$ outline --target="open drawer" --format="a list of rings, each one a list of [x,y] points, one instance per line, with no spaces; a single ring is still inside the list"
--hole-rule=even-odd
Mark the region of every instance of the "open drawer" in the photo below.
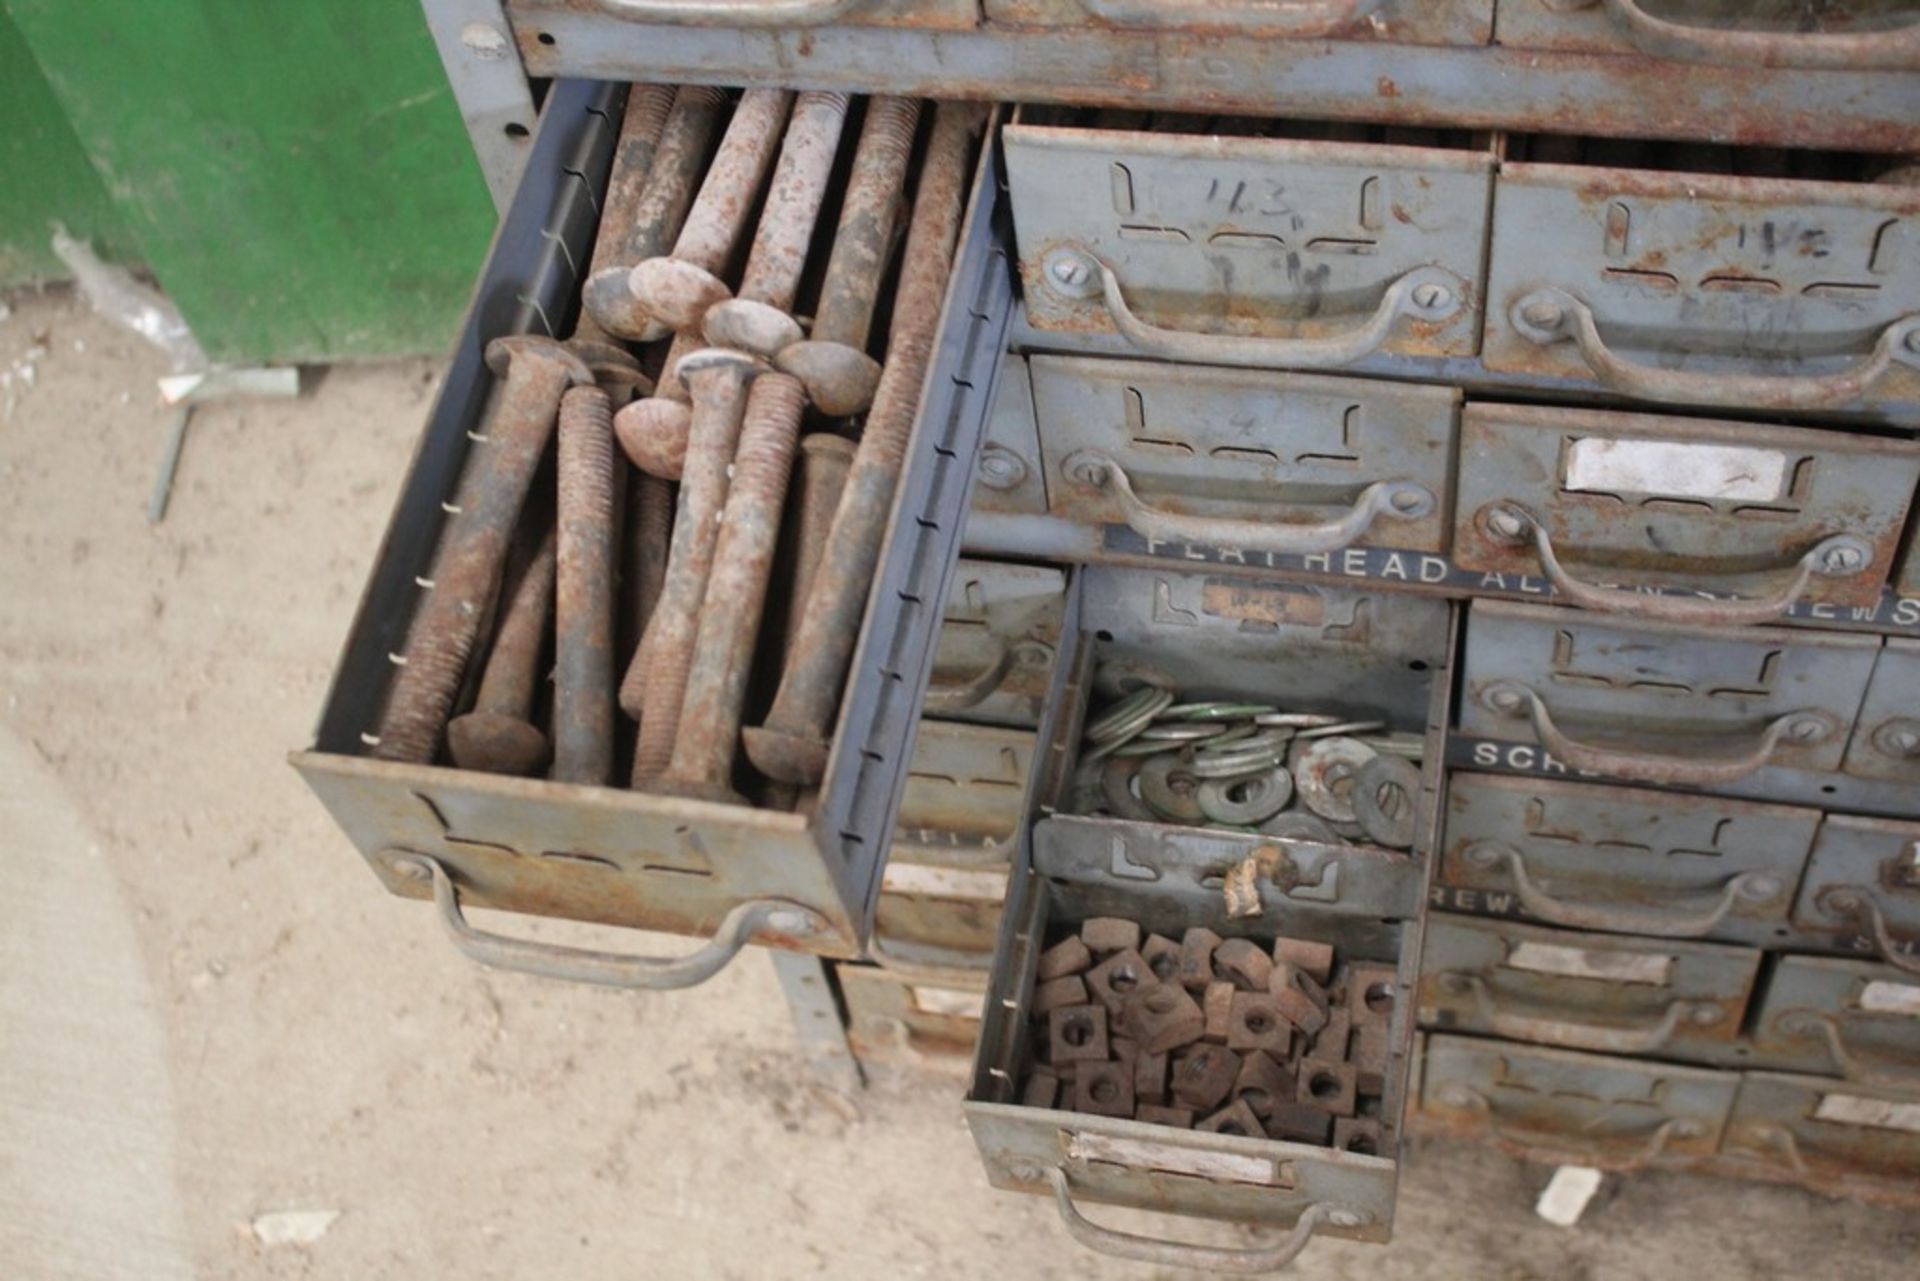
[[[493,384],[480,355],[490,339],[512,333],[568,334],[626,99],[625,86],[563,81],[550,94],[523,180],[484,270],[451,369],[430,416],[335,675],[312,749],[293,762],[391,892],[435,899],[457,946],[488,963],[624,987],[680,987],[708,977],[749,941],[846,958],[860,955],[869,931],[954,562],[973,458],[993,393],[1007,302],[1007,272],[978,261],[998,253],[990,228],[994,194],[969,206],[956,252],[952,288],[945,297],[936,374],[923,391],[836,721],[826,774],[810,812],[696,800],[375,759],[370,738],[417,603],[424,598],[445,507],[454,495]],[[558,949],[476,930],[460,914],[466,905],[690,935],[707,941],[692,956],[669,962]]]

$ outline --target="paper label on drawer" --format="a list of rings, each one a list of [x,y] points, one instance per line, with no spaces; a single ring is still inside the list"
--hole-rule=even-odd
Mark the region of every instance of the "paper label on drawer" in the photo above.
[[[1858,1008],[1865,1013],[1920,1017],[1920,986],[1879,980],[1867,982],[1861,990],[1858,1001]]]
[[[913,896],[998,902],[1004,899],[1008,873],[1006,869],[966,869],[927,864],[890,863],[883,874],[883,892]]]
[[[977,1020],[983,1017],[985,994],[941,987],[914,985],[909,990],[917,1011],[931,1014]]]
[[[1667,984],[1674,962],[1671,956],[1653,953],[1590,949],[1531,941],[1515,944],[1505,963],[1510,968],[1558,976],[1663,986]]]
[[[1842,1124],[1920,1133],[1920,1103],[1904,1102],[1850,1095],[1830,1094],[1822,1097],[1814,1112],[1814,1119]]]
[[[1135,1168],[1276,1187],[1294,1187],[1290,1169],[1273,1160],[1246,1155],[1170,1145],[1092,1133],[1072,1134],[1068,1149],[1068,1159],[1089,1162],[1103,1162]]]
[[[1564,488],[1569,491],[1625,492],[1685,499],[1771,501],[1780,495],[1787,479],[1789,457],[1778,451],[1726,445],[1650,440],[1589,437],[1571,441],[1566,453]]]

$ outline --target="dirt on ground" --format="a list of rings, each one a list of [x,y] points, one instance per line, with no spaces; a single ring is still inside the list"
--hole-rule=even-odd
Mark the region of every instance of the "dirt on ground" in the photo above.
[[[147,501],[172,416],[154,394],[161,361],[63,292],[13,296],[0,331],[0,842],[8,879],[0,921],[0,1275],[23,1278],[791,1278],[1137,1278],[1178,1275],[1087,1253],[1068,1239],[1048,1201],[989,1189],[960,1114],[961,1079],[951,1072],[888,1073],[851,1101],[816,1088],[803,1068],[770,965],[755,953],[685,994],[624,994],[483,971],[454,954],[423,905],[388,897],[284,760],[307,736],[442,366],[421,360],[313,371],[299,400],[207,406],[194,417],[169,515],[150,527]],[[1407,1153],[1393,1246],[1315,1243],[1293,1274],[1346,1281],[1599,1281],[1912,1277],[1920,1236],[1909,1217],[1778,1188],[1660,1173],[1612,1181],[1575,1229],[1552,1228],[1531,1212],[1547,1172],[1468,1145],[1428,1143]],[[587,933],[543,922],[522,931],[563,939]]]

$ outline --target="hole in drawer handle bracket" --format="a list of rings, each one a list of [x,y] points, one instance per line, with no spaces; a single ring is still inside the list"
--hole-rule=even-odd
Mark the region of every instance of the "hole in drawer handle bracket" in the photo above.
[[[1719,599],[1649,593],[1601,586],[1578,579],[1561,562],[1544,523],[1519,503],[1505,501],[1491,504],[1480,514],[1479,525],[1490,540],[1511,546],[1531,542],[1543,572],[1558,593],[1580,608],[1622,616],[1705,626],[1752,625],[1779,619],[1796,605],[1815,576],[1841,578],[1861,572],[1875,560],[1871,543],[1852,534],[1838,534],[1823,539],[1795,561],[1790,578],[1769,595],[1749,598]]]
[[[1850,369],[1828,375],[1711,374],[1653,368],[1626,359],[1609,348],[1587,303],[1563,289],[1548,287],[1528,293],[1514,303],[1508,316],[1516,331],[1528,341],[1546,347],[1566,340],[1575,343],[1586,366],[1601,384],[1624,395],[1642,400],[1749,409],[1798,410],[1840,406],[1863,398],[1896,362],[1920,367],[1920,314],[1909,314],[1887,324],[1870,352]]]
[[[456,948],[473,961],[491,967],[562,980],[631,989],[672,990],[694,986],[709,979],[734,958],[760,930],[769,929],[785,935],[806,936],[821,932],[824,923],[808,908],[778,900],[762,899],[743,902],[729,911],[710,942],[683,958],[648,958],[559,946],[534,940],[512,938],[477,929],[465,919],[453,881],[439,860],[412,852],[390,859],[393,870],[410,879],[431,879],[440,919]]]
[[[1885,30],[1834,34],[1752,31],[1693,26],[1662,19],[1646,12],[1638,0],[1597,0],[1637,49],[1649,55],[1679,61],[1741,66],[1765,66],[1838,70],[1905,69],[1920,66],[1920,23]]]
[[[1829,739],[1838,729],[1825,713],[1804,710],[1785,713],[1768,722],[1751,748],[1735,756],[1665,754],[1623,750],[1575,740],[1559,728],[1540,696],[1527,685],[1511,680],[1494,682],[1479,693],[1480,703],[1497,714],[1510,717],[1528,716],[1540,745],[1563,763],[1578,769],[1625,780],[1658,784],[1704,787],[1723,786],[1740,780],[1769,765],[1782,740],[1794,746],[1811,746]]]
[[[1196,333],[1157,327],[1136,316],[1126,300],[1119,281],[1107,264],[1081,246],[1058,247],[1046,255],[1041,269],[1046,287],[1067,299],[1101,299],[1117,331],[1142,351],[1172,361],[1249,368],[1325,369],[1347,366],[1380,349],[1402,314],[1430,324],[1445,321],[1461,309],[1464,290],[1462,282],[1444,269],[1430,265],[1416,268],[1391,281],[1375,311],[1354,327],[1328,337],[1291,339]]]
[[[1283,1268],[1301,1253],[1322,1221],[1345,1227],[1356,1227],[1367,1221],[1361,1212],[1317,1202],[1307,1206],[1287,1236],[1272,1245],[1241,1250],[1188,1244],[1127,1233],[1097,1225],[1083,1216],[1075,1205],[1066,1170],[1056,1166],[1047,1171],[1059,1213],[1070,1235],[1082,1246],[1112,1256],[1160,1266],[1243,1275],[1257,1275]]]
[[[1707,1027],[1724,1020],[1725,1012],[1716,1002],[1672,999],[1656,1019],[1638,1024],[1587,1024],[1563,1019],[1542,1017],[1501,1008],[1486,981],[1478,975],[1454,972],[1439,976],[1442,988],[1471,997],[1480,1020],[1497,1036],[1555,1047],[1621,1054],[1650,1054],[1665,1047],[1683,1026]]]
[[[1350,509],[1333,521],[1309,525],[1185,515],[1152,506],[1138,496],[1125,469],[1113,457],[1095,450],[1079,450],[1065,457],[1061,466],[1071,484],[1106,492],[1123,511],[1126,525],[1144,538],[1158,542],[1186,543],[1274,554],[1303,554],[1337,551],[1349,546],[1365,534],[1377,518],[1416,520],[1431,514],[1437,504],[1431,490],[1409,481],[1378,481],[1366,487]]]
[[[1295,38],[1315,38],[1334,33],[1363,20],[1382,7],[1384,0],[1223,0],[1091,0],[1083,0],[1087,10],[1108,23],[1121,28],[1162,28],[1182,24],[1249,30]]]
[[[1884,914],[1872,891],[1860,886],[1840,885],[1826,888],[1817,895],[1816,904],[1823,912],[1856,920],[1864,927],[1882,961],[1905,973],[1920,975],[1920,956],[1903,950],[1892,937]]]
[[[1779,898],[1786,888],[1778,876],[1762,872],[1743,872],[1728,879],[1711,899],[1672,911],[1640,911],[1597,904],[1569,902],[1551,896],[1533,882],[1520,850],[1492,840],[1472,843],[1463,853],[1467,863],[1483,868],[1503,867],[1522,905],[1533,916],[1548,923],[1580,929],[1671,938],[1697,938],[1710,934],[1739,903],[1761,904]]]
[[[1638,1145],[1617,1152],[1597,1143],[1567,1143],[1577,1136],[1545,1134],[1512,1127],[1501,1122],[1491,1101],[1482,1092],[1462,1083],[1444,1085],[1436,1091],[1436,1102],[1447,1109],[1476,1113],[1493,1138],[1525,1149],[1534,1157],[1565,1165],[1602,1165],[1611,1169],[1632,1169],[1650,1165],[1660,1158],[1671,1141],[1703,1139],[1710,1131],[1706,1125],[1691,1117],[1671,1117],[1649,1130]]]

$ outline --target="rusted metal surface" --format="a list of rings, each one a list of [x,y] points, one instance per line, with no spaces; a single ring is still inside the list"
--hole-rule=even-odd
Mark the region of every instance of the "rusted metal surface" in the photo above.
[[[1060,650],[1067,586],[1066,575],[1056,568],[963,558],[957,565],[949,592],[924,707],[928,715],[983,724],[1034,727],[1041,722]]]
[[[468,457],[455,503],[434,561],[432,584],[416,609],[401,662],[389,686],[372,754],[381,759],[425,764],[435,758],[454,698],[467,671],[478,635],[501,579],[508,545],[536,469],[552,435],[561,395],[569,386],[591,384],[593,374],[577,356],[551,339],[522,336],[496,339],[487,346],[488,365],[504,380],[494,407]]]
[[[1920,189],[1898,185],[1512,162],[1502,168],[1492,242],[1483,358],[1490,371],[1562,378],[1640,399],[1756,410],[1894,407],[1920,400],[1920,260],[1902,248],[1920,235]]]
[[[846,1007],[849,1039],[860,1057],[894,1065],[964,1072],[979,1033],[981,1007],[985,1000],[985,973],[979,974],[971,986],[961,987],[950,977],[939,983],[923,982],[870,965],[840,965],[837,971]]]
[[[647,316],[674,330],[698,329],[708,308],[733,294],[729,285],[720,278],[750,218],[776,152],[794,96],[789,90],[755,89],[742,94],[670,255],[642,260],[629,275],[629,289]]]
[[[1326,38],[1397,43],[1483,45],[1491,38],[1494,14],[1493,0],[1315,0],[1288,4],[1183,3],[1178,0],[984,0],[983,9],[988,22],[1020,27],[1194,32],[1279,39],[1314,40]]]
[[[1501,43],[1515,48],[1647,55],[1685,64],[1845,70],[1920,69],[1920,28],[1908,6],[1865,0],[1828,0],[1811,7],[1800,0],[1746,0],[1734,5],[1680,7],[1646,4],[1644,0],[1586,0],[1578,4],[1553,0],[1516,0],[1499,8],[1497,33]]]
[[[795,518],[794,560],[786,641],[790,647],[803,617],[800,605],[806,599],[824,553],[827,539],[844,490],[857,446],[851,440],[830,432],[812,432],[801,438]]]
[[[693,417],[663,591],[642,644],[646,660],[641,722],[632,774],[636,787],[668,768],[678,734],[701,605],[705,598],[731,466],[740,435],[749,385],[766,367],[753,356],[719,349],[706,349],[683,358],[678,371],[693,401]]]
[[[637,216],[677,91],[670,85],[635,84],[629,88],[624,116],[605,195],[600,204],[600,219],[586,281],[582,284],[581,321],[605,333],[612,334],[596,311],[620,323],[627,299],[625,274],[638,259],[660,251],[642,249],[638,257],[630,257],[628,245],[645,234]],[[616,310],[608,307],[604,284],[596,290],[596,281],[607,277],[614,281]]]
[[[690,397],[678,373],[681,359],[702,346],[698,335],[689,330],[676,333],[664,358],[659,385],[654,395],[621,408],[614,421],[616,434],[628,459],[643,472],[667,481],[679,481],[684,464],[691,421]]]
[[[645,157],[644,182],[623,223],[617,220],[618,202],[606,205],[589,273],[582,292],[582,308],[607,332],[630,340],[651,340],[659,335],[658,327],[630,292],[629,276],[634,265],[665,252],[674,241],[693,199],[712,136],[728,99],[721,89],[689,85],[672,92],[670,109]],[[655,87],[634,86],[615,169],[612,201],[621,200],[623,174],[630,184],[640,156],[628,162],[627,132],[638,130],[638,142],[650,130],[657,103]],[[646,99],[637,101],[643,90],[650,91]]]
[[[820,293],[810,337],[783,350],[775,361],[783,371],[801,378],[813,403],[828,416],[849,416],[869,408],[882,368],[866,351],[882,276],[892,254],[902,191],[922,108],[918,99],[881,96],[869,100]]]
[[[614,714],[613,682],[615,549],[613,445],[609,397],[599,386],[570,389],[562,399],[558,431],[558,488],[553,747],[552,777],[559,781],[603,785],[611,780]]]
[[[1920,971],[1920,822],[1835,814],[1826,816],[1816,840],[1793,912],[1794,926],[1835,949],[1878,958],[1915,972]]]
[[[754,380],[748,399],[707,586],[702,601],[685,693],[668,768],[647,786],[662,793],[745,804],[731,783],[742,714],[772,570],[773,559],[805,401],[800,382],[784,374],[767,373]]]
[[[1890,637],[1885,641],[1860,708],[1843,767],[1849,776],[1912,786],[1920,781],[1920,707],[1913,692],[1920,687],[1920,642],[1908,638]]]
[[[1913,78],[1908,75],[1676,63],[1656,58],[1491,46],[1424,46],[1387,41],[1250,39],[1243,35],[1098,30],[1085,23],[1066,33],[990,24],[976,31],[938,32],[831,26],[794,30],[695,30],[613,18],[579,0],[512,0],[509,8],[528,74],[662,79],[723,84],[793,84],[873,93],[1379,122],[1391,124],[1634,137],[1698,138],[1727,143],[1840,148],[1891,153],[1920,151]]]
[[[514,585],[494,634],[473,710],[451,720],[447,731],[449,754],[458,767],[494,773],[529,775],[542,771],[548,760],[549,742],[545,731],[532,721],[553,602],[555,567],[555,538],[549,530]]]
[[[1892,1206],[1920,1207],[1920,1104],[1911,1093],[1875,1089],[1821,1077],[1754,1072],[1743,1074],[1716,1169],[1757,1178],[1801,1185],[1831,1195],[1841,1195]]]
[[[1902,1092],[1920,1099],[1920,977],[1889,965],[1849,958],[1782,956],[1775,960],[1751,1022],[1752,1055],[1746,1062],[1751,1067],[1834,1075],[1861,1086]]]
[[[817,783],[825,771],[831,722],[836,711],[917,409],[942,305],[965,197],[972,148],[985,119],[985,110],[966,104],[941,104],[921,171],[896,298],[886,364],[817,573],[771,710],[763,726],[746,731],[746,749],[756,768],[777,781],[799,784]]]
[[[666,353],[656,394],[622,408],[614,419],[615,432],[625,452],[642,474],[634,482],[631,506],[634,513],[636,544],[630,556],[639,577],[638,604],[644,606],[640,636],[619,687],[619,704],[629,719],[640,720],[645,697],[647,637],[651,634],[652,617],[664,587],[675,509],[673,484],[683,472],[692,416],[689,394],[678,372],[681,359],[697,347],[696,336],[684,331],[676,334]]]
[[[625,501],[628,527],[625,574],[632,608],[632,633],[635,638],[644,637],[663,588],[676,498],[673,484],[642,471],[630,477]],[[617,696],[623,712],[637,722],[644,696],[644,664],[637,638]]]
[[[1920,483],[1920,448],[1911,443],[1825,431],[1583,410],[1474,404],[1464,417],[1454,560],[1462,569],[1517,576],[1543,573],[1536,537],[1547,538],[1556,581],[1594,580],[1606,594],[1583,604],[1645,614],[1678,608],[1711,616],[1700,620],[1722,625],[1745,621],[1756,601],[1772,594],[1775,618],[1802,599],[1845,605],[1875,604],[1891,571],[1913,494]],[[1685,589],[1715,599],[1680,598],[1677,602],[1636,590],[1650,586]],[[1784,587],[1804,560],[1797,596]]]
[[[845,122],[849,99],[845,93],[805,92],[795,102],[736,296],[714,305],[704,315],[703,332],[710,344],[739,348],[770,359],[804,335],[791,313]]]
[[[816,29],[827,25],[878,26],[965,30],[976,26],[979,18],[976,0],[563,0],[572,9],[622,22],[654,22],[672,26],[737,28],[743,30]]]

